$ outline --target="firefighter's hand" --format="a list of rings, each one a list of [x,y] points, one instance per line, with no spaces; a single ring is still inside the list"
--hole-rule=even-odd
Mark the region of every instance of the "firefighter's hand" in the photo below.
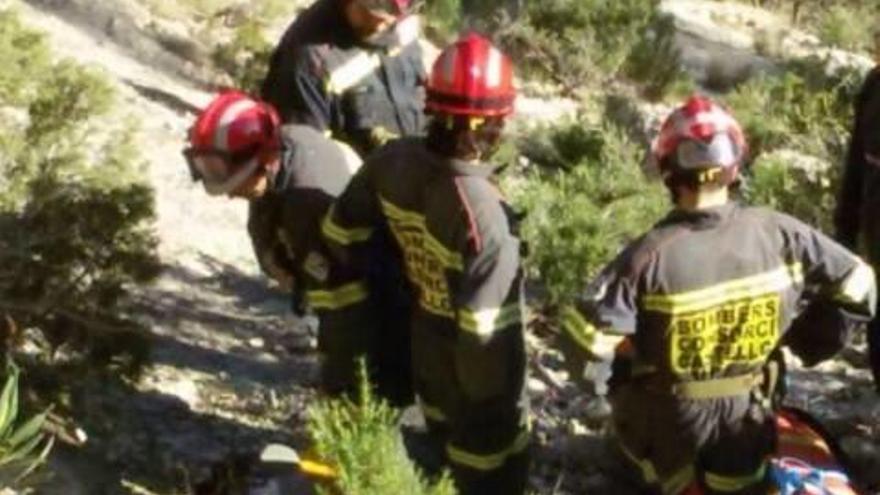
[[[280,290],[287,293],[291,293],[293,291],[295,284],[295,280],[292,275],[277,267],[270,270],[269,277],[277,283]]]

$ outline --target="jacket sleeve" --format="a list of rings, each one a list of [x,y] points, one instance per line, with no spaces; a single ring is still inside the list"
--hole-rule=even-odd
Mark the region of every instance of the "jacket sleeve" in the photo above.
[[[615,260],[605,267],[573,304],[561,308],[561,322],[562,330],[559,344],[565,358],[567,368],[573,380],[581,386],[603,396],[607,392],[608,382],[612,377],[612,367],[616,359],[624,359],[619,351],[624,347],[626,337],[635,333],[637,317],[637,283],[636,276],[630,265],[630,248],[619,255]]]
[[[875,275],[871,267],[841,245],[814,229],[794,219],[787,217],[795,260],[802,265],[804,280],[804,309],[792,324],[785,338],[785,343],[810,366],[835,355],[847,343],[852,333],[861,328],[875,315],[876,289]]]
[[[277,220],[271,213],[271,206],[265,202],[257,200],[250,202],[247,227],[256,258],[263,273],[279,282],[283,282],[283,278],[292,278],[295,272],[293,261],[276,234]]]
[[[452,294],[458,328],[455,365],[459,380],[468,399],[472,402],[490,401],[501,398],[515,398],[522,385],[525,372],[525,356],[523,340],[523,311],[522,274],[520,262],[520,240],[513,234],[510,222],[497,201],[489,204],[469,206],[473,215],[463,253],[461,277]]]
[[[326,89],[323,64],[317,56],[314,47],[304,47],[298,49],[290,48],[286,53],[278,53],[267,77],[261,89],[261,96],[276,108],[283,122],[288,123],[293,122],[305,124],[324,132],[332,127],[334,99]]]
[[[355,176],[324,217],[321,224],[321,233],[326,249],[327,261],[330,271],[320,288],[309,292],[308,301],[320,318],[318,342],[322,360],[321,373],[323,390],[333,394],[357,391],[357,359],[362,356],[372,357],[370,352],[379,338],[381,315],[374,314],[370,301],[370,289],[364,260],[358,254],[366,250],[373,233],[375,206],[374,195],[366,173],[366,168],[362,168],[360,173]],[[375,363],[368,363],[370,370]]]
[[[835,235],[838,241],[853,251],[857,246],[859,229],[861,220],[862,192],[862,186],[866,165],[866,154],[864,120],[864,109],[866,100],[876,84],[871,83],[875,76],[871,75],[865,83],[854,105],[854,115],[849,144],[837,204],[834,215]]]

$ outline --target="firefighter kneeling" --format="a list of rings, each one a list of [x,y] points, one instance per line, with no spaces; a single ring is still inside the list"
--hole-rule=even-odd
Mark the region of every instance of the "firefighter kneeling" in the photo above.
[[[852,330],[862,326],[873,315],[876,292],[872,269],[839,244],[797,220],[771,210],[741,206],[730,199],[730,186],[734,184],[747,147],[740,126],[726,111],[706,98],[693,97],[668,117],[651,149],[651,162],[669,190],[675,206],[672,212],[607,266],[589,287],[577,307],[566,310],[564,340],[568,359],[588,378],[607,376],[609,366],[613,369],[609,397],[620,448],[654,492],[666,494],[694,493],[767,494],[768,457],[773,453],[776,434],[771,397],[775,374],[767,359],[784,342],[791,342],[793,350],[813,363],[839,350]]]
[[[523,494],[527,478],[529,435],[524,390],[526,357],[524,348],[520,243],[511,211],[489,178],[496,168],[483,161],[497,148],[506,116],[512,113],[515,95],[511,61],[485,39],[471,34],[444,50],[436,62],[428,84],[426,108],[432,117],[427,138],[405,138],[391,143],[371,155],[333,207],[323,226],[324,237],[335,247],[339,258],[366,272],[372,260],[359,254],[362,243],[387,231],[399,248],[408,280],[418,294],[412,317],[412,359],[415,389],[432,432],[441,443],[461,494]]]

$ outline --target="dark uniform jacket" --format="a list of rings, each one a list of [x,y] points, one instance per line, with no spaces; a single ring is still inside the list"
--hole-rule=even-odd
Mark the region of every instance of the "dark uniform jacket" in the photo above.
[[[248,229],[257,258],[263,271],[269,274],[279,269],[294,278],[295,290],[300,300],[307,295],[306,291],[315,290],[327,283],[331,275],[320,236],[320,222],[333,200],[345,187],[357,168],[344,156],[341,148],[314,129],[300,125],[287,125],[282,130],[283,149],[280,168],[265,195],[251,202],[248,221]]]
[[[625,450],[644,467],[647,461],[662,485],[697,464],[716,471],[712,479],[720,486],[735,482],[718,476],[718,471],[746,481],[759,468],[772,443],[764,419],[752,417],[756,388],[763,383],[762,366],[789,331],[796,333],[804,354],[827,356],[841,348],[849,332],[872,316],[876,297],[873,271],[849,251],[812,228],[788,216],[765,209],[743,207],[734,203],[696,212],[674,211],[628,248],[599,275],[576,310],[566,312],[565,331],[592,360],[611,359],[622,336],[628,336],[631,363],[626,376],[613,378],[620,386],[611,395],[617,430]],[[804,309],[812,318],[792,324]]]
[[[852,249],[863,248],[875,269],[880,265],[880,194],[880,68],[874,68],[868,76],[855,103],[854,123],[835,217],[835,227],[838,240]],[[880,392],[880,319],[875,319],[869,327],[869,351],[876,387]]]
[[[523,334],[522,277],[520,265],[520,242],[506,204],[488,178],[494,169],[487,165],[445,159],[428,151],[420,138],[396,140],[372,155],[334,206],[322,229],[326,240],[340,249],[341,256],[356,264],[368,265],[371,261],[357,258],[357,245],[387,227],[402,254],[408,280],[414,286],[417,302],[412,319],[413,361],[416,390],[427,418],[447,424],[450,434],[446,449],[455,473],[462,469],[484,473],[501,470],[508,458],[524,450],[528,442],[524,397],[525,356]],[[462,485],[457,474],[462,493],[516,493],[498,485]],[[511,480],[525,476],[518,472],[508,475]]]
[[[298,17],[286,32],[271,58],[269,72],[261,88],[261,96],[277,108],[284,122],[300,122],[331,133],[334,138],[348,143],[363,155],[392,137],[421,134],[424,124],[423,110],[425,73],[418,38],[418,17],[410,17],[403,20],[396,27],[375,40],[359,41],[345,17],[341,0],[319,0]]]

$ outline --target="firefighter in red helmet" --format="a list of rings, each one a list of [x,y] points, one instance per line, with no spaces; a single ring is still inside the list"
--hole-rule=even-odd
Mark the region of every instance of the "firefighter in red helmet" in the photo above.
[[[494,166],[486,162],[498,145],[506,118],[512,113],[515,95],[511,61],[482,36],[468,35],[444,50],[435,64],[428,83],[426,109],[431,117],[426,138],[401,138],[372,154],[329,212],[321,230],[339,258],[364,269],[370,261],[359,253],[362,243],[387,228],[400,251],[407,278],[417,295],[412,317],[412,361],[416,394],[430,428],[441,445],[461,494],[519,494],[525,490],[530,441],[524,388],[526,361],[523,331],[522,273],[516,219],[492,182]]]
[[[424,126],[423,110],[425,74],[419,42],[420,34],[419,18],[410,12],[411,0],[318,0],[292,22],[272,55],[268,73],[261,86],[261,96],[277,108],[284,122],[297,122],[312,126],[350,145],[362,155],[371,151],[391,138],[421,134]]]
[[[876,292],[871,268],[839,244],[794,218],[766,209],[741,206],[730,200],[729,186],[735,182],[746,151],[746,143],[740,126],[726,110],[707,98],[695,96],[671,113],[650,151],[651,162],[673,196],[674,210],[612,261],[587,288],[576,306],[564,311],[564,334],[569,361],[581,363],[578,375],[588,382],[603,382],[612,368],[610,396],[614,426],[621,448],[655,493],[766,494],[767,457],[773,452],[775,437],[772,403],[773,375],[767,372],[767,358],[791,336],[798,342],[794,350],[817,361],[839,351],[851,331],[862,326],[873,315]]]
[[[257,259],[263,271],[293,293],[293,310],[299,313],[308,306],[319,318],[318,344],[322,359],[321,378],[324,391],[332,394],[354,391],[357,358],[365,353],[370,363],[370,376],[380,395],[396,405],[408,405],[412,399],[408,360],[388,349],[409,349],[407,342],[389,342],[387,328],[394,319],[387,315],[388,294],[384,289],[389,283],[372,275],[365,282],[370,291],[359,280],[331,262],[320,234],[320,223],[335,197],[342,191],[362,162],[355,152],[343,144],[331,140],[314,129],[303,125],[282,126],[272,106],[237,91],[226,91],[217,96],[199,115],[190,131],[189,146],[184,152],[193,178],[201,181],[208,193],[246,199],[250,204],[247,226]],[[386,274],[391,260],[384,245],[373,243],[368,248],[375,265],[386,268]],[[343,337],[342,332],[356,326],[354,337]]]

